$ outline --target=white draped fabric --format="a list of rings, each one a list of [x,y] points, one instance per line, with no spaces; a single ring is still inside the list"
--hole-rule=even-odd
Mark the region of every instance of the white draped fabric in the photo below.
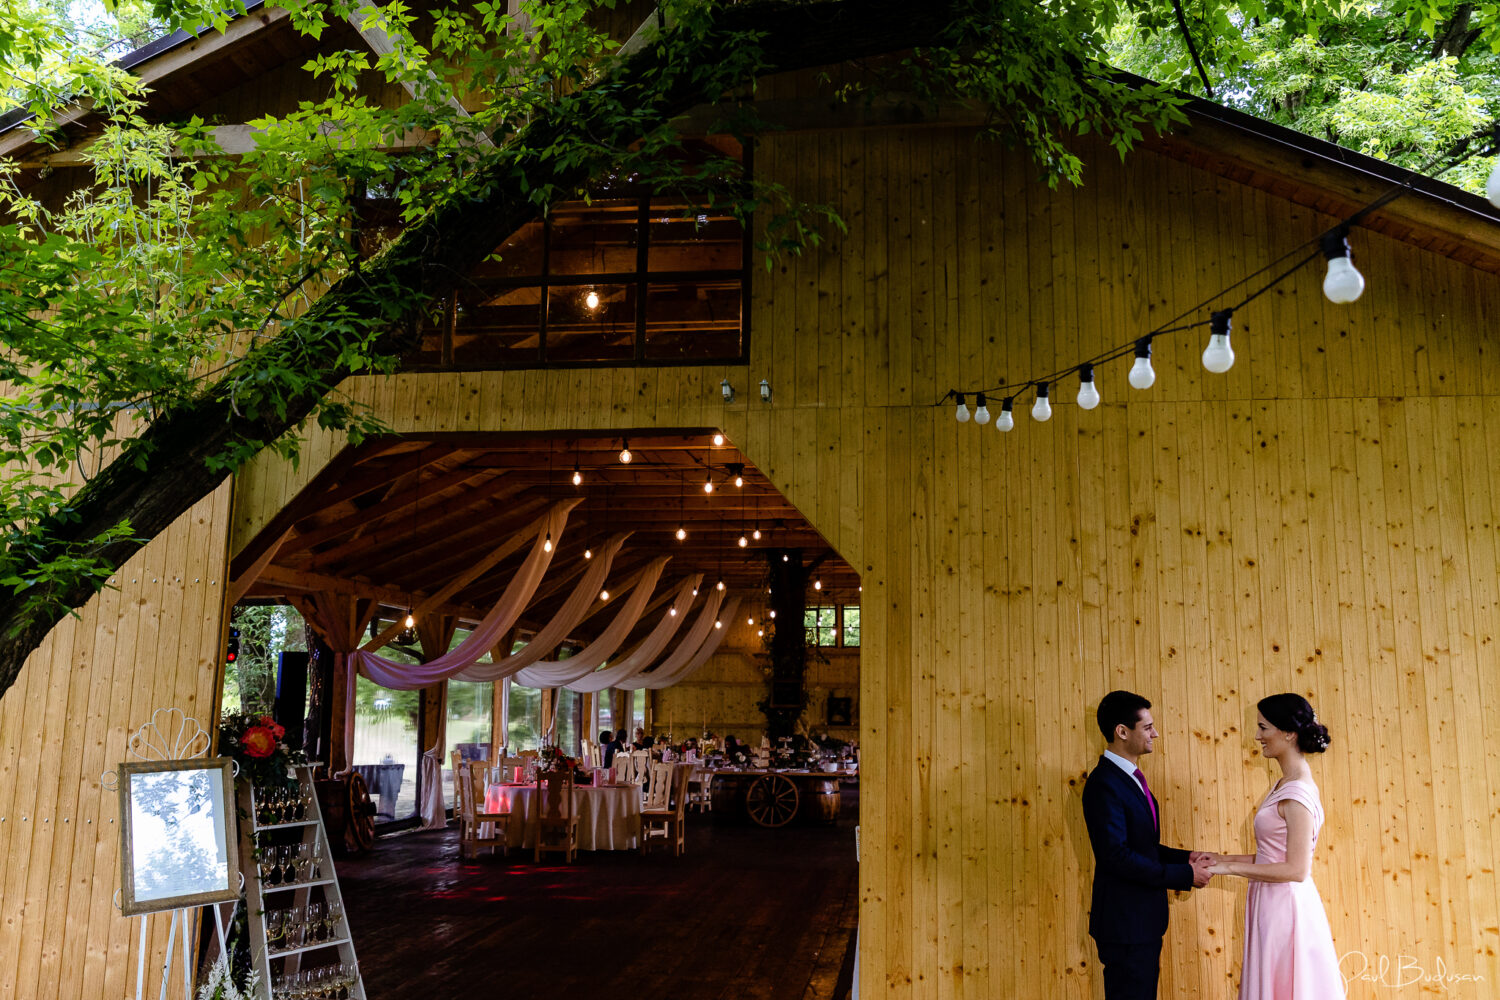
[[[637,686],[652,689],[666,688],[682,681],[702,667],[717,649],[729,632],[728,626],[715,629],[711,628],[710,634],[697,650],[674,669],[669,669],[670,663],[665,663],[656,670],[637,679],[633,684],[621,685],[625,687]],[[732,622],[741,602],[740,597],[734,597],[723,606],[723,618]],[[679,648],[679,654],[685,651]]]
[[[609,624],[594,640],[572,657],[557,661],[540,661],[513,674],[516,681],[526,687],[539,688],[565,686],[592,673],[612,656],[638,623],[670,556],[662,556],[655,559],[646,567],[633,585],[630,594]]]
[[[604,669],[571,679],[564,685],[577,692],[593,693],[616,686],[651,666],[686,620],[703,575],[699,573],[683,581],[669,610],[665,612],[657,625],[636,648],[618,662]]]
[[[460,674],[467,680],[491,680],[503,675],[497,671],[492,676],[472,676],[477,661],[494,647],[515,623],[530,602],[548,569],[555,546],[561,539],[568,515],[568,509],[556,509],[547,516],[538,532],[531,551],[493,608],[458,647],[427,663],[414,665],[386,659],[364,648],[350,653],[349,659],[358,672],[384,687],[407,690],[420,688]],[[545,544],[548,532],[555,544],[551,548]]]
[[[714,631],[713,624],[717,620],[725,593],[716,589],[709,592],[709,596],[698,616],[673,651],[650,673],[642,673],[616,683],[616,688],[632,690],[653,686],[648,683],[650,678],[663,671],[675,673],[680,670],[697,652]]]
[[[587,616],[590,609],[599,598],[613,561],[630,533],[626,532],[612,536],[590,562],[579,583],[550,621],[535,634],[523,648],[489,665],[481,665],[477,668],[488,675],[481,678],[465,674],[461,679],[472,680],[478,679],[491,680],[501,676],[515,676],[523,669],[539,662],[565,640]],[[517,681],[525,686],[536,687],[523,681]]]

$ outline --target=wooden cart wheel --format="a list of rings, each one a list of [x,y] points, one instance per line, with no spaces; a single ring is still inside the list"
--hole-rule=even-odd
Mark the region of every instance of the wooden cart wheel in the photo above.
[[[800,797],[795,783],[785,776],[778,774],[766,774],[752,783],[746,794],[746,810],[751,819],[759,825],[768,828],[778,828],[790,822],[797,812]]]
[[[373,849],[376,807],[371,799],[366,782],[358,772],[351,772],[345,776],[348,805],[345,835],[345,846],[352,853],[363,853]]]

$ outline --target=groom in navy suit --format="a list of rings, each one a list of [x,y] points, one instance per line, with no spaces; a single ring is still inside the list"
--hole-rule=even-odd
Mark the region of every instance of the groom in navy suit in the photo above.
[[[1184,890],[1207,885],[1212,861],[1208,854],[1160,845],[1160,807],[1137,764],[1140,757],[1151,752],[1157,735],[1148,700],[1129,691],[1112,691],[1101,700],[1096,718],[1109,746],[1086,781],[1082,797],[1083,811],[1096,863],[1093,885],[1089,932],[1095,941],[1103,969],[1106,1000],[1156,1000],[1163,937],[1168,924],[1168,889]]]

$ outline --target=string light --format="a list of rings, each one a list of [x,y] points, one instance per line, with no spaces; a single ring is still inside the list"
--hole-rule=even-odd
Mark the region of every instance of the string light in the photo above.
[[[1347,228],[1342,228],[1324,235],[1321,242],[1321,249],[1328,263],[1328,270],[1322,286],[1326,298],[1336,304],[1347,304],[1356,301],[1365,289],[1365,279],[1352,264],[1350,248],[1347,239]]]
[[[721,446],[725,443],[725,439],[722,433],[716,433],[712,436],[712,442],[715,447]]]
[[[738,539],[737,543],[739,547],[744,548],[748,547],[748,540],[747,535],[741,534]]]
[[[677,610],[674,606],[669,609],[669,614],[672,618],[677,616]],[[696,590],[694,593],[696,594]]]
[[[1134,354],[1135,359],[1128,376],[1128,380],[1131,386],[1137,389],[1142,390],[1150,388],[1154,383],[1156,376],[1151,363],[1151,337],[1140,338],[1136,343]]]
[[[1044,422],[1050,419],[1052,411],[1048,395],[1049,391],[1049,386],[1047,382],[1041,382],[1036,384],[1036,397],[1031,412],[1033,418],[1039,422]]]
[[[956,396],[957,401],[955,411],[955,418],[960,423],[964,423],[970,421],[970,413],[963,394],[959,392]]]
[[[593,554],[591,548],[586,548],[584,554],[584,558],[587,560],[592,560]]]
[[[590,288],[586,294],[584,300],[586,308],[591,311],[598,310],[600,303],[600,297],[595,289]]]
[[[722,620],[716,620],[714,624],[714,629],[722,629]]]
[[[1014,397],[1007,397],[1003,400],[1001,411],[995,420],[995,427],[1002,432],[1007,432],[1013,429],[1015,425],[1013,411]]]
[[[983,425],[988,423],[991,415],[987,406],[986,396],[981,392],[976,398],[976,408],[973,415],[974,422],[978,425]]]
[[[756,540],[760,540],[762,538],[762,534],[759,528],[757,527],[753,529],[751,537]]]
[[[619,461],[623,464],[628,464],[632,461],[633,456],[628,446],[628,441],[622,438],[622,448],[619,454]]]
[[[821,579],[817,579],[814,583],[814,587],[815,591],[821,591],[823,585]]]
[[[1076,399],[1077,404],[1081,409],[1090,410],[1095,408],[1100,404],[1101,398],[1094,381],[1094,369],[1092,364],[1086,363],[1079,367],[1080,384]]]
[[[747,624],[752,626],[756,623],[752,615],[751,617],[747,617]]]
[[[1230,342],[1230,334],[1232,310],[1219,310],[1212,314],[1210,340],[1202,355],[1202,362],[1205,369],[1212,373],[1225,373],[1232,367],[1235,357]]]
[[[685,529],[682,525],[679,525],[675,532],[675,536],[678,541],[684,541],[687,536]]]
[[[725,585],[722,579],[717,582],[716,587],[717,591],[721,591],[725,590]]]
[[[550,533],[550,531],[548,531],[545,538],[543,548],[545,552],[549,553],[553,551],[553,545]]]
[[[714,490],[714,486],[711,473],[709,473],[705,480],[703,487],[703,491],[707,494],[711,494]]]
[[[410,609],[404,620],[404,629],[411,629],[415,627],[416,621]]]
[[[607,589],[602,589],[600,593],[600,601],[607,601],[611,598]]]
[[[777,611],[773,609],[769,612],[769,617],[774,620],[777,616]]]
[[[582,482],[581,472],[576,462],[575,465],[572,476],[572,482],[574,486],[580,486]]]

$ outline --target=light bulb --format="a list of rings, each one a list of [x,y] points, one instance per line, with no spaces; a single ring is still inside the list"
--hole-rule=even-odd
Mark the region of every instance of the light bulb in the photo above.
[[[769,612],[769,617],[773,619],[777,617],[777,613],[774,609]]]
[[[716,620],[714,624],[714,629],[722,629],[722,621]]]
[[[1014,397],[1008,397],[1003,400],[1000,414],[995,418],[995,425],[998,431],[1007,432],[1014,428],[1013,404]]]
[[[757,632],[757,636],[759,637],[763,637],[764,635],[764,630],[762,629],[758,629]]]
[[[976,402],[976,408],[973,415],[974,422],[980,425],[988,424],[991,415],[987,406],[987,401],[985,395],[981,393],[977,395]]]
[[[600,601],[607,601],[611,598],[607,589],[602,589],[600,593]]]
[[[725,585],[723,581],[719,580],[716,585],[716,589],[719,591],[723,591],[725,589]]]
[[[738,539],[738,547],[744,548],[748,546],[748,537],[742,534]]]
[[[783,562],[789,562],[789,555],[784,553],[783,558]]]
[[[695,587],[692,591],[692,596],[694,597],[698,596],[698,592],[699,594],[698,588]]]
[[[956,394],[957,403],[955,410],[955,417],[957,421],[961,423],[968,422],[970,418],[970,412],[964,398],[963,394]]]
[[[414,628],[415,624],[415,617],[410,613],[404,618],[404,627],[408,629]]]
[[[576,466],[572,476],[572,481],[573,485],[577,486],[581,485],[582,479],[581,472]]]
[[[820,579],[819,579],[814,582],[814,590],[821,591],[822,587],[822,583]]]
[[[733,481],[736,488],[742,488],[744,484],[743,476],[736,474]]]
[[[1206,370],[1213,373],[1225,373],[1232,367],[1235,357],[1230,342],[1230,318],[1232,313],[1229,309],[1212,313],[1210,340],[1202,355],[1202,362]]]
[[[628,447],[628,441],[622,440],[622,448],[619,454],[619,459],[622,464],[629,464],[632,460],[633,456]]]
[[[1324,236],[1322,243],[1322,250],[1328,262],[1328,270],[1323,283],[1323,291],[1328,300],[1336,304],[1348,304],[1358,299],[1365,287],[1365,280],[1358,270],[1353,267],[1345,231],[1341,229]]]
[[[596,290],[590,289],[585,296],[585,305],[590,310],[596,310],[600,304],[600,298]]]
[[[761,532],[757,527],[752,532],[752,539],[759,540],[763,537]]]
[[[677,610],[675,606],[669,609],[669,615],[673,617],[677,616]]]
[[[1034,419],[1040,422],[1044,422],[1051,418],[1052,411],[1048,395],[1049,387],[1047,383],[1038,383],[1036,389],[1036,398],[1031,413]]]
[[[724,444],[725,440],[724,436],[720,433],[714,433],[712,440],[713,446],[721,446]]]
[[[1147,337],[1137,341],[1135,351],[1135,360],[1128,376],[1128,381],[1132,387],[1142,390],[1149,388],[1153,385],[1156,377],[1151,362],[1151,339]]]
[[[1090,410],[1099,405],[1101,398],[1094,381],[1093,365],[1085,364],[1080,367],[1080,384],[1076,399],[1077,404],[1081,409]]]
[[[591,549],[592,548],[586,548],[584,555],[585,560],[591,560],[593,555]]]
[[[702,490],[707,494],[711,494],[715,488],[710,474],[706,479]]]
[[[754,625],[755,623],[753,616],[747,618],[747,625]]]
[[[1486,199],[1494,206],[1500,209],[1500,158],[1497,158],[1495,166],[1488,179],[1486,187]]]
[[[543,547],[544,551],[550,553],[553,549],[553,545],[549,531],[546,536]]]
[[[686,539],[687,535],[684,527],[679,526],[675,533],[676,540],[682,541]]]

